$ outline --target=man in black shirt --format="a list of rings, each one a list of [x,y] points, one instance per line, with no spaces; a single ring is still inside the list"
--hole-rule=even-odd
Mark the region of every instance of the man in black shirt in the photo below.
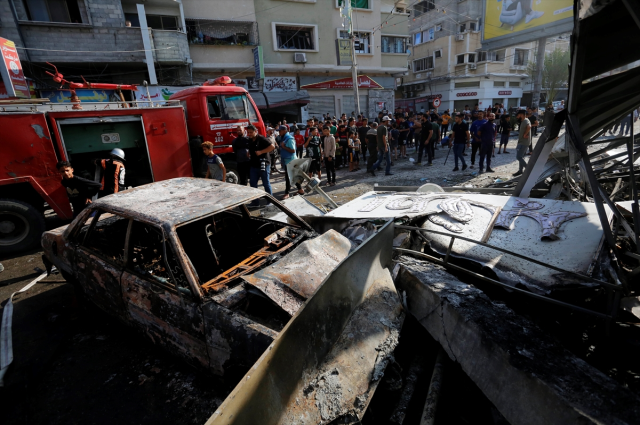
[[[362,118],[361,125],[358,129],[358,138],[361,142],[361,148],[364,162],[366,159],[366,154],[368,149],[367,136],[368,131],[371,129],[368,123],[368,118]]]
[[[255,126],[249,125],[246,129],[249,142],[250,162],[250,186],[256,188],[260,178],[264,188],[267,193],[272,194],[272,191],[269,178],[270,168],[271,170],[269,153],[275,149],[274,145],[266,138],[259,134]]]
[[[250,167],[249,139],[245,137],[245,131],[244,126],[241,125],[236,128],[236,133],[237,137],[232,141],[232,148],[236,156],[237,168],[239,184],[243,186],[246,186],[249,177]]]
[[[377,131],[378,123],[373,121],[369,130],[366,135],[366,141],[367,147],[369,151],[369,158],[367,161],[367,171],[371,170],[373,166],[377,159]]]
[[[57,169],[62,176],[62,186],[66,188],[68,196],[73,208],[73,213],[74,219],[87,205],[91,204],[91,198],[97,194],[101,187],[101,183],[78,177],[74,175],[74,170],[69,162],[65,161],[60,161],[57,165]]]
[[[462,170],[464,171],[467,167],[466,163],[463,157],[463,153],[465,145],[469,147],[470,136],[469,127],[463,120],[463,114],[458,114],[455,118],[455,123],[453,127],[453,132],[449,142],[449,147],[453,149],[455,160],[455,167],[453,171],[459,171],[458,164],[460,159],[462,163]]]

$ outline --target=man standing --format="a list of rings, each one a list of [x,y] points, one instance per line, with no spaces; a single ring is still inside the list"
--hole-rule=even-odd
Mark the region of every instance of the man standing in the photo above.
[[[432,160],[435,156],[435,149],[440,137],[440,124],[436,121],[431,121],[431,125],[432,133],[430,142],[428,146],[427,146],[431,154],[431,159],[428,164],[430,167],[432,164]]]
[[[470,123],[471,119],[471,110],[469,109],[469,105],[465,105],[465,107],[463,111],[462,112],[464,115],[464,121],[468,124]]]
[[[444,138],[444,137],[448,131],[449,123],[451,117],[448,110],[446,110],[443,114],[441,118],[442,118],[441,133],[441,137]]]
[[[471,112],[471,118],[472,122],[477,120],[480,119],[479,116],[479,112],[483,112],[479,110],[479,105],[477,104],[475,104],[474,108]]]
[[[507,152],[506,149],[509,139],[511,128],[510,117],[508,113],[502,113],[500,121],[500,128],[501,136],[500,143],[498,151],[498,154],[500,154],[500,148],[502,148],[505,154],[509,154],[511,152]]]
[[[202,145],[203,152],[206,159],[207,167],[207,171],[205,177],[207,179],[212,179],[222,181],[226,181],[226,169],[221,158],[213,152],[213,143],[208,141],[204,141]]]
[[[382,125],[379,126],[377,130],[377,139],[378,159],[369,171],[372,175],[376,176],[374,170],[378,168],[382,163],[383,160],[386,160],[386,165],[385,176],[394,175],[390,171],[391,164],[390,151],[388,143],[388,135],[389,133],[387,128],[389,124],[390,118],[387,116],[382,116]]]
[[[382,123],[383,113],[381,110],[379,113],[378,111],[378,115],[375,119],[375,122],[379,124],[380,125]]]
[[[241,125],[236,127],[236,133],[237,137],[232,141],[232,148],[236,156],[237,168],[239,184],[242,186],[246,186],[249,176],[250,165],[249,164],[250,157],[249,150],[249,141],[245,136],[244,126]]]
[[[476,114],[477,119],[472,123],[470,127],[471,141],[471,147],[472,151],[471,156],[471,164],[470,168],[473,169],[475,162],[476,154],[480,148],[481,142],[480,137],[478,133],[479,128],[487,122],[484,118],[484,111],[477,111]]]
[[[326,125],[323,129],[323,155],[327,176],[327,186],[335,186],[336,182],[335,171],[335,162],[336,142],[334,137],[330,133],[330,128]]]
[[[368,150],[367,139],[367,134],[370,129],[370,127],[368,124],[368,119],[363,117],[362,120],[362,124],[358,129],[358,137],[362,144],[362,151],[363,161],[367,160],[366,159],[366,154]]]
[[[406,158],[406,149],[407,141],[409,134],[410,130],[410,126],[408,122],[404,120],[404,116],[398,115],[396,124],[399,134],[398,141],[398,145],[400,148],[400,158]]]
[[[65,187],[71,204],[73,208],[73,217],[75,218],[87,205],[91,204],[91,198],[97,194],[101,187],[101,183],[79,177],[74,175],[74,170],[69,162],[65,161],[59,161],[56,166],[58,171],[62,176],[62,186]]]
[[[463,151],[466,144],[468,148],[470,137],[468,124],[463,121],[464,114],[458,114],[455,118],[455,122],[449,144],[449,148],[453,148],[455,160],[455,167],[452,171],[458,171],[458,161],[461,160],[462,164],[462,170],[464,171],[467,167],[466,163],[463,157]]]
[[[319,179],[321,180],[321,167],[320,163],[321,159],[321,143],[317,127],[312,127],[310,135],[305,144],[305,149],[309,149],[311,159],[311,163],[309,169],[309,174],[311,177],[315,173],[317,173]]]
[[[282,164],[285,171],[285,193],[282,198],[283,200],[289,198],[289,194],[291,187],[287,164],[296,158],[296,144],[294,139],[288,131],[288,129],[284,126],[280,126],[278,130],[280,135],[280,149],[281,147],[280,155]],[[300,184],[296,183],[298,194],[302,195],[304,192],[301,188]],[[296,132],[300,132],[297,128]]]
[[[481,139],[479,161],[479,173],[483,173],[483,165],[485,157],[487,166],[486,171],[489,172],[494,172],[490,167],[494,144],[495,136],[495,126],[494,122],[496,114],[490,113],[489,118],[478,130]]]
[[[421,126],[419,141],[418,160],[416,165],[422,165],[423,152],[426,148],[427,153],[428,163],[431,166],[433,157],[431,148],[429,144],[432,138],[433,129],[430,123],[429,115],[424,115],[422,119]]]
[[[516,149],[516,158],[519,162],[519,171],[513,174],[513,176],[518,176],[522,174],[528,163],[524,159],[528,147],[531,143],[531,126],[530,122],[526,117],[526,110],[518,110],[516,117],[519,124],[518,144]]]
[[[258,180],[260,179],[266,192],[272,195],[272,191],[269,178],[271,165],[269,153],[275,149],[275,146],[267,139],[263,136],[259,135],[255,126],[250,125],[246,128],[249,141],[250,159],[250,186],[257,189]]]
[[[100,197],[106,196],[118,192],[124,188],[125,180],[125,166],[124,168],[125,155],[124,151],[118,148],[114,148],[110,153],[111,159],[102,159],[99,163],[102,169],[102,177],[100,193]]]
[[[365,137],[367,148],[369,151],[369,158],[367,161],[367,172],[373,171],[373,166],[378,157],[377,152],[377,133],[378,123],[373,121],[370,128]]]

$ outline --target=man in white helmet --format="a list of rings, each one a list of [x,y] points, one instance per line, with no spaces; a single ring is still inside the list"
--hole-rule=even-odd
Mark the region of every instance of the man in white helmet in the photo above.
[[[124,164],[125,158],[125,152],[121,149],[115,148],[110,152],[111,158],[101,160],[99,163],[102,169],[102,178],[101,183],[102,185],[99,194],[100,197],[106,196],[118,192],[124,188],[125,180],[125,168]]]

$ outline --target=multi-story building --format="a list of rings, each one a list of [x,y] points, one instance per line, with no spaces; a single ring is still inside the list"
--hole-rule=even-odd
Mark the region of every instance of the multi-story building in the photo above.
[[[189,73],[190,56],[181,1],[165,0],[146,1],[138,3],[134,0],[0,0],[0,36],[16,42],[27,75],[35,80],[40,87],[53,86],[51,79],[43,71],[52,69],[45,62],[54,63],[61,72],[70,78],[77,79],[82,75],[92,82],[139,83],[145,80],[152,84],[182,84],[192,82]]]
[[[498,102],[508,107],[530,104],[531,77],[528,63],[534,59],[538,43],[532,42],[492,51],[482,50],[481,41],[482,17],[482,2],[467,0],[452,1],[446,0],[418,1],[411,10],[410,31],[412,43],[409,74],[397,80],[399,88],[397,106],[403,109],[416,111],[433,109],[433,99],[439,99],[441,103],[439,110],[462,111],[467,104],[472,110],[476,104],[483,109]],[[547,39],[546,51],[551,51],[558,47],[568,50],[568,39],[557,37]]]

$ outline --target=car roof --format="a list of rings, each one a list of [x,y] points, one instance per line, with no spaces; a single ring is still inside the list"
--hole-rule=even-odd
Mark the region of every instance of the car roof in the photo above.
[[[117,193],[98,199],[92,207],[101,207],[114,213],[152,223],[171,227],[230,208],[235,205],[242,204],[265,195],[264,191],[249,187],[226,183],[215,180],[199,178],[177,178],[168,180],[152,183]]]

